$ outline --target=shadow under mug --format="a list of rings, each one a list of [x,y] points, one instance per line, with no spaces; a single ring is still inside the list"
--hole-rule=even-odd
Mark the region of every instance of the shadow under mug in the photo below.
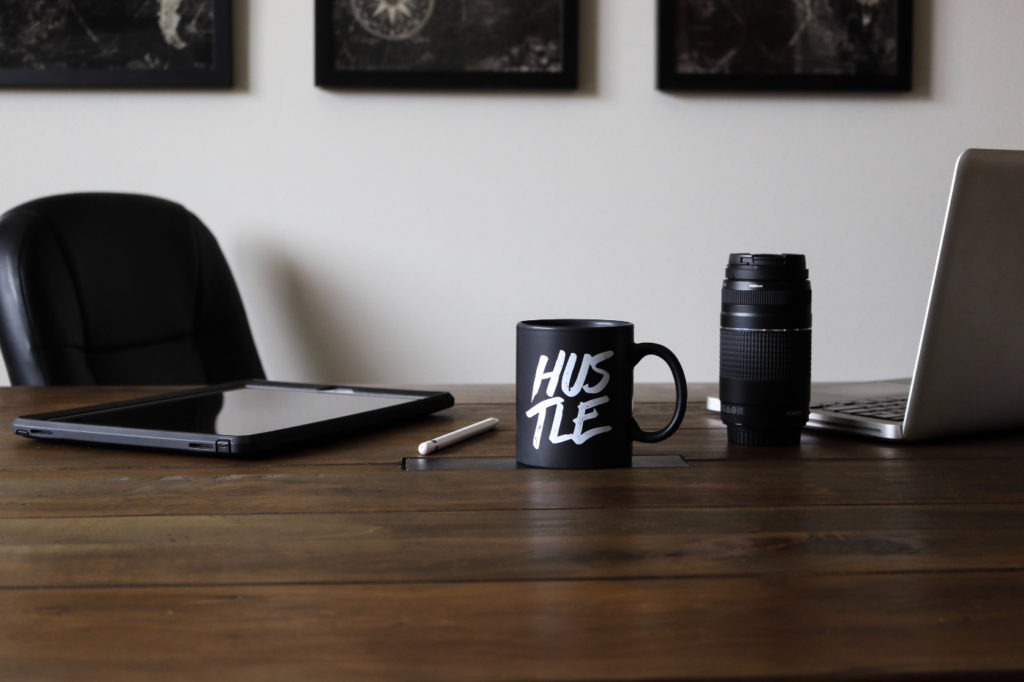
[[[519,464],[535,467],[584,469],[632,466],[632,442],[658,442],[671,436],[679,427],[685,411],[687,396],[685,375],[676,356],[667,347],[653,343],[634,343],[634,326],[630,322],[587,319],[525,320],[517,324],[516,365],[516,459]],[[643,431],[633,416],[633,371],[639,361],[650,354],[666,361],[671,371],[676,389],[676,401],[672,417],[665,427],[656,431]]]

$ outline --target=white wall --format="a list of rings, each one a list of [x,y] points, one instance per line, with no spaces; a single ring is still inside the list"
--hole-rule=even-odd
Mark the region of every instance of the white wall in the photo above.
[[[547,316],[623,318],[636,322],[638,340],[660,341],[677,351],[692,381],[716,381],[719,289],[729,251],[804,251],[808,258],[814,292],[814,379],[875,379],[910,373],[955,157],[967,146],[1024,148],[1023,3],[1013,0],[917,0],[914,92],[894,95],[671,95],[654,89],[655,0],[582,0],[582,89],[572,94],[359,92],[323,91],[313,86],[313,1],[239,0],[236,4],[237,88],[232,92],[0,91],[0,206],[5,208],[41,195],[82,190],[137,191],[174,198],[194,210],[216,233],[238,280],[269,376],[279,379],[393,383],[508,382],[514,379],[514,324],[519,319]],[[668,378],[656,360],[646,360],[639,373],[644,381]]]

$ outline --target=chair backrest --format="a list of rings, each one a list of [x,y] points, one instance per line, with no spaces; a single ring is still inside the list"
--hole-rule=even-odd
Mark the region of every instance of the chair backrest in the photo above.
[[[202,384],[265,377],[237,288],[216,239],[199,219],[181,205],[154,197],[127,194],[85,193],[48,197],[25,203],[0,216],[0,345],[12,385],[164,384]]]

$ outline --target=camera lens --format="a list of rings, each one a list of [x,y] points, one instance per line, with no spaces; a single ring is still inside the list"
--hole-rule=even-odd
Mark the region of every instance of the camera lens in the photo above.
[[[761,254],[735,253],[730,255],[722,290],[720,346],[720,387],[721,414],[730,442],[747,445],[776,445],[799,444],[801,430],[809,415],[811,343],[811,291],[805,257],[797,254]]]

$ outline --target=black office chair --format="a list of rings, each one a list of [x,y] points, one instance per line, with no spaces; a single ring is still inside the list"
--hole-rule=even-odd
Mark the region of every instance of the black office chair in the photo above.
[[[0,347],[13,385],[200,384],[265,377],[234,279],[213,235],[196,216],[179,204],[153,197],[127,194],[85,193],[47,197],[23,204],[0,216]]]

